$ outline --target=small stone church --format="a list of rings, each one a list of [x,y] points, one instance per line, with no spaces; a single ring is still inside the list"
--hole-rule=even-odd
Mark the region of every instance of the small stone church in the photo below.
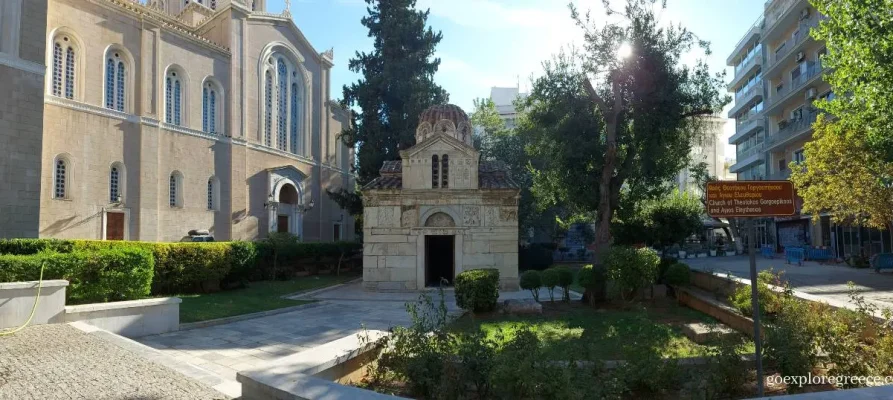
[[[436,105],[420,114],[414,147],[400,151],[401,160],[386,161],[380,170],[380,176],[363,187],[364,201],[364,232],[363,281],[365,290],[418,290],[443,284],[451,285],[456,275],[465,270],[481,268],[495,268],[500,271],[500,290],[518,290],[518,209],[519,187],[500,162],[480,160],[480,153],[472,146],[472,126],[466,113],[456,105]]]

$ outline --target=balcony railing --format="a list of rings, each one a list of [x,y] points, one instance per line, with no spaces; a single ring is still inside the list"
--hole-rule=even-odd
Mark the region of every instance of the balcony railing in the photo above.
[[[735,101],[735,106],[729,111],[728,116],[730,118],[734,118],[736,115],[738,113],[745,109],[745,106],[750,107],[750,99],[752,99],[757,95],[762,95],[762,84],[755,84],[750,88],[744,91],[738,96],[736,92]]]
[[[795,48],[810,36],[810,29],[818,26],[820,18],[816,17],[800,22],[797,33],[790,39],[785,42],[783,48],[771,55],[768,65],[771,68],[775,67],[777,63],[791,53],[794,48]]]
[[[813,123],[815,122],[819,113],[818,111],[806,111],[802,118],[793,121],[789,120],[786,124],[775,133],[768,138],[768,142],[772,145],[779,143],[796,136],[811,128]]]
[[[807,65],[806,71],[802,72],[798,77],[784,83],[783,89],[775,92],[771,97],[771,104],[773,105],[786,98],[789,94],[798,90],[805,84],[813,78],[822,73],[822,67],[821,62],[808,62]]]
[[[745,161],[745,159],[755,154],[763,153],[765,145],[765,142],[760,142],[750,147],[745,150],[740,150],[736,152],[736,159],[738,162]]]

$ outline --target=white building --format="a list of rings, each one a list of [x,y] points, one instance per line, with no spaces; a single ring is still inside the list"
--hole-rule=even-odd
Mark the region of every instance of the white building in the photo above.
[[[725,166],[725,153],[724,144],[722,140],[723,132],[723,128],[726,122],[725,118],[713,116],[702,119],[705,123],[705,134],[692,147],[690,155],[692,165],[703,162],[707,164],[707,171],[710,175],[722,180],[727,177]],[[690,168],[684,168],[677,174],[676,185],[680,191],[698,192],[698,187],[692,178]]]
[[[491,89],[490,100],[494,102],[498,113],[505,123],[507,129],[513,129],[516,125],[518,113],[515,109],[513,102],[517,99],[521,99],[526,98],[528,94],[519,92],[519,87],[492,87]]]

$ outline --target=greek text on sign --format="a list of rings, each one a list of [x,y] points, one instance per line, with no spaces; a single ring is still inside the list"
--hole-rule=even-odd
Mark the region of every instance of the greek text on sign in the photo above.
[[[712,217],[756,217],[787,216],[795,214],[794,192],[792,183],[788,181],[717,181],[707,183],[707,213]]]

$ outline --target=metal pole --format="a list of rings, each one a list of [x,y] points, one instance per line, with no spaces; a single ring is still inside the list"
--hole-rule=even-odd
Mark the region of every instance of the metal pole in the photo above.
[[[754,247],[755,241],[755,229],[752,217],[748,219],[748,234],[749,238],[748,243],[749,250],[750,272],[753,318],[754,324],[754,334],[755,352],[757,379],[758,396],[762,397],[764,393],[763,371],[762,367],[761,350],[761,337],[759,304],[757,284],[756,256]]]

